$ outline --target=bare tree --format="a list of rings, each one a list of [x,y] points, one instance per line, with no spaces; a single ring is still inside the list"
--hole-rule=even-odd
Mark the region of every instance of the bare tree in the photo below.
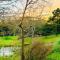
[[[21,32],[22,42],[22,47],[21,45],[22,49],[21,60],[24,60],[24,28],[23,23],[26,11],[28,9],[28,5],[29,7],[32,3],[32,6],[35,4],[39,1],[41,0],[26,0],[26,3],[22,14],[22,18],[20,23],[19,26],[21,28]],[[43,1],[49,3],[47,1],[43,0]],[[42,12],[41,11],[41,13],[42,13]]]
[[[23,23],[25,16],[25,14],[29,6],[32,5],[32,6],[38,2],[39,1],[41,0],[26,0],[26,2],[23,10],[22,17],[21,21],[20,22],[19,27],[21,28],[21,32],[22,42],[22,46],[20,47],[22,47],[21,60],[24,60],[24,28]],[[42,0],[45,2],[48,2],[44,0]],[[23,1],[24,1],[25,0],[23,0]],[[9,4],[8,3],[8,5],[9,5]],[[42,13],[42,12],[41,11],[41,13]]]
[[[22,49],[21,60],[24,60],[24,33],[23,22],[25,15],[25,11],[26,13],[27,8],[30,4],[34,4],[39,0],[26,0],[26,4],[24,10],[23,9],[23,14],[21,22],[19,26],[21,28],[22,40]]]

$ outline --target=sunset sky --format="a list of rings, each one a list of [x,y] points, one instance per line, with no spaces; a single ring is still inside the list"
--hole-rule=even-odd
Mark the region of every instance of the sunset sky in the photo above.
[[[42,14],[50,16],[52,13],[53,10],[55,10],[56,8],[60,8],[60,0],[45,0],[49,2],[44,9],[44,13]],[[16,0],[11,0],[11,1],[18,1],[11,4],[13,5],[13,9],[12,10],[16,10],[17,11],[17,8],[19,9],[20,8],[24,7],[22,5],[25,5],[25,2],[26,0],[19,0],[19,1]],[[7,5],[5,6],[2,3],[0,3],[0,8],[1,6],[4,6],[4,7],[12,7],[10,5]],[[37,15],[40,12],[37,10],[37,12],[33,12],[34,15]],[[19,3],[19,1],[22,2],[22,4],[21,3]],[[6,2],[4,2],[5,4]],[[42,4],[44,4],[43,2]],[[17,6],[15,7],[15,6]],[[16,8],[16,7],[18,7]],[[23,2],[22,1],[23,1]],[[1,4],[2,4],[2,5]],[[49,6],[48,6],[49,5]]]
[[[53,10],[58,9],[56,8],[60,8],[60,0],[47,0],[50,2],[50,6],[46,7],[44,11],[45,11],[45,16],[48,16],[46,15],[51,16]]]
[[[58,7],[60,8],[60,0],[54,0],[53,3],[53,5],[54,9]]]
[[[60,8],[60,0],[51,0],[52,4],[50,10],[51,8],[51,11],[55,10],[56,8]]]

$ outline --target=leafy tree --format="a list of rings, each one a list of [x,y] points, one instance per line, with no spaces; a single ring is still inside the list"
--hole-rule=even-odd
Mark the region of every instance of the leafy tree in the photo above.
[[[46,23],[44,27],[42,29],[42,35],[47,36],[45,35],[50,35],[55,33],[55,28],[54,30],[55,26],[52,24],[50,24]]]
[[[60,33],[60,9],[58,8],[52,12],[53,16],[49,18],[49,21],[47,21],[55,26],[55,28],[54,29],[56,34]]]

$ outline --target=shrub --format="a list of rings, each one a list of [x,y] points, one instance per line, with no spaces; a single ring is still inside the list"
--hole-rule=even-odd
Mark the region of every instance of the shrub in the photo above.
[[[28,60],[44,60],[51,50],[51,46],[48,46],[42,43],[36,42],[35,41],[32,45],[32,47],[28,49],[27,55],[25,55],[25,59]]]

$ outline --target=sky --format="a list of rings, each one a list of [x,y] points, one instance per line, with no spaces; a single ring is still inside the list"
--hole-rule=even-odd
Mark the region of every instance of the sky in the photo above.
[[[60,0],[48,0],[49,2],[49,4],[45,7],[44,13],[45,15],[49,14],[53,13],[51,12],[57,8],[60,8]],[[0,0],[0,7],[11,7],[12,10],[17,11],[19,8],[20,10],[23,9],[24,5],[26,0],[21,0],[19,1],[23,3],[15,2],[13,1],[18,1],[16,0],[10,0],[13,2],[15,3],[13,3],[10,5],[3,5],[9,3],[7,2],[3,2],[2,4]],[[50,3],[50,6],[47,6],[49,5]],[[25,2],[22,2],[23,1]],[[16,9],[16,7],[17,7],[17,8]],[[39,12],[38,11],[38,13],[39,13]]]
[[[58,8],[60,8],[60,0],[50,0],[52,3],[50,10],[51,8],[51,12],[52,11]]]
[[[53,11],[58,8],[60,8],[60,0],[47,0],[50,2],[50,6],[47,6],[44,11],[45,11],[45,15],[47,16],[48,15],[49,16],[53,15],[52,14],[52,10]],[[46,14],[47,14],[47,15],[46,15]]]
[[[53,6],[55,10],[57,7],[60,8],[60,0],[54,0],[53,2]]]

